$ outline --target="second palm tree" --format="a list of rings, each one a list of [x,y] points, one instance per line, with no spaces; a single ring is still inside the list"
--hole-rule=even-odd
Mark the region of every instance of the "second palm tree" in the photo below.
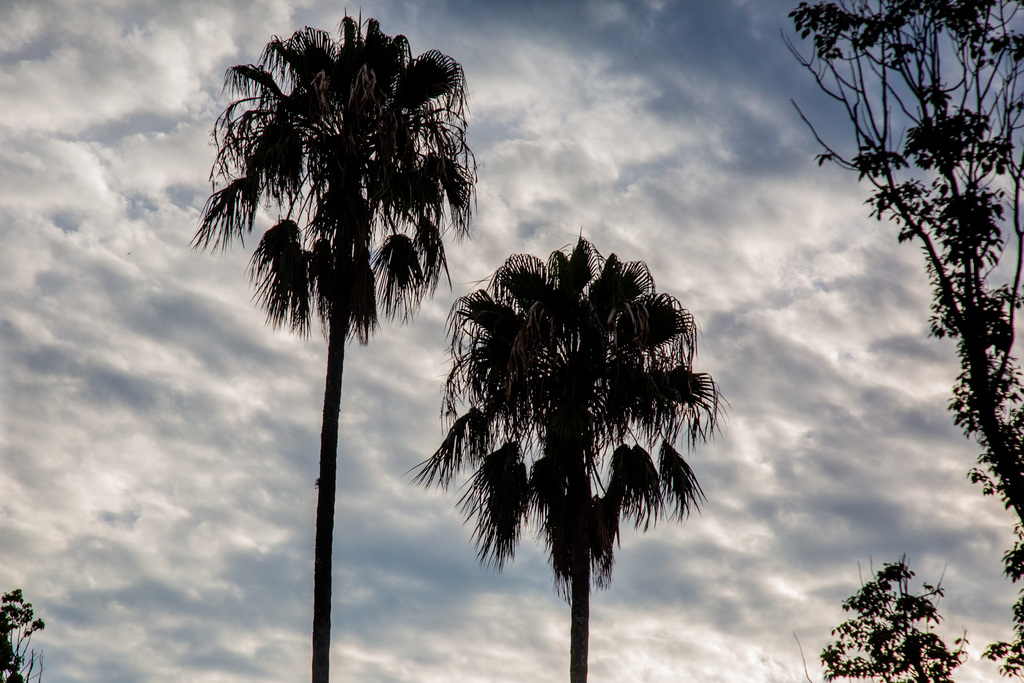
[[[682,432],[690,445],[706,440],[717,426],[720,393],[709,375],[692,370],[696,344],[696,322],[674,297],[656,291],[649,269],[641,262],[622,262],[613,254],[605,260],[583,237],[569,253],[555,251],[546,263],[530,255],[512,255],[492,277],[488,288],[462,297],[454,305],[449,321],[453,362],[445,387],[445,411],[451,425],[442,446],[422,464],[415,481],[447,487],[463,467],[476,468],[459,504],[468,519],[475,519],[475,537],[481,561],[500,568],[513,557],[524,525],[535,519],[537,533],[546,545],[559,590],[571,602],[570,682],[583,683],[587,677],[591,583],[603,588],[610,580],[621,518],[646,531],[661,515],[682,520],[704,497],[693,472],[674,445]]]

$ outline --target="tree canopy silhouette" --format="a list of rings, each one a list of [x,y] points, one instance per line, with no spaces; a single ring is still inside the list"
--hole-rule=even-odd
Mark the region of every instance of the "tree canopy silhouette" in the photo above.
[[[674,445],[682,432],[690,445],[707,439],[717,425],[720,394],[710,375],[693,371],[698,329],[692,317],[675,298],[658,291],[645,263],[620,261],[614,253],[605,260],[582,236],[572,250],[553,252],[546,264],[532,255],[512,255],[491,278],[489,287],[457,299],[449,318],[452,364],[444,390],[444,411],[450,427],[443,444],[421,465],[416,482],[447,487],[464,467],[475,470],[459,503],[468,520],[475,519],[475,539],[481,561],[499,569],[513,558],[524,526],[533,526],[548,550],[558,589],[571,603],[570,680],[581,683],[587,678],[590,588],[610,582],[621,519],[644,531],[663,518],[682,520],[703,497],[693,471]]]
[[[818,163],[834,162],[872,184],[872,216],[891,219],[899,228],[899,242],[914,242],[922,249],[933,292],[931,333],[956,340],[961,366],[950,404],[957,424],[984,449],[969,477],[987,494],[997,494],[1016,515],[1017,543],[1005,556],[1007,574],[1016,581],[1024,575],[1024,404],[1018,364],[1013,352],[1017,311],[1020,307],[1024,225],[1021,200],[1024,187],[1024,35],[1018,32],[1021,3],[1007,0],[840,0],[814,3],[802,2],[790,15],[801,38],[810,38],[814,47],[808,57],[790,45],[799,62],[812,73],[821,89],[846,112],[852,132],[852,149],[824,140],[814,132],[824,149]],[[1017,606],[1017,672],[1024,661],[1024,601]]]
[[[43,659],[41,654],[30,648],[30,642],[33,634],[44,629],[45,625],[42,619],[36,618],[32,605],[24,600],[22,590],[16,589],[0,597],[0,680],[4,683],[29,683],[33,681],[37,683],[42,679]]]
[[[904,556],[894,563],[886,563],[858,593],[843,602],[843,610],[857,615],[831,631],[837,639],[824,648],[821,659],[826,668],[824,679],[829,682],[841,678],[868,679],[882,683],[952,683],[952,672],[966,659],[966,638],[958,638],[952,651],[933,629],[942,621],[938,611],[938,601],[945,595],[941,585],[923,584],[923,592],[919,594],[910,591],[910,581],[914,576]]]
[[[218,150],[210,180],[223,185],[209,197],[193,244],[198,248],[224,248],[250,234],[257,224],[269,223],[253,253],[249,273],[269,324],[307,336],[314,318],[318,320],[328,345],[316,518],[312,676],[314,683],[327,683],[329,670],[331,569],[336,483],[338,429],[345,344],[350,337],[366,343],[378,325],[378,316],[408,318],[448,273],[443,238],[448,231],[459,237],[468,233],[476,166],[466,141],[466,82],[458,62],[434,49],[413,58],[406,37],[384,35],[375,19],[361,23],[346,15],[337,38],[324,31],[307,27],[285,39],[273,37],[258,63],[230,67],[224,87],[237,97],[218,118],[213,134]],[[276,220],[264,220],[263,208],[276,211]]]

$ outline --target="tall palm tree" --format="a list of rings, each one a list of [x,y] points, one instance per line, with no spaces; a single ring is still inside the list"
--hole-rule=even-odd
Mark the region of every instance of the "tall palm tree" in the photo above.
[[[224,87],[237,97],[218,118],[213,134],[218,150],[210,180],[224,184],[208,200],[193,244],[198,248],[222,248],[252,232],[265,207],[277,212],[252,255],[249,273],[269,324],[308,336],[312,319],[317,317],[328,344],[316,517],[312,681],[327,683],[329,670],[331,567],[336,485],[338,429],[345,345],[352,336],[365,344],[378,325],[378,316],[408,318],[448,273],[442,236],[450,230],[459,238],[468,232],[476,166],[466,142],[466,85],[460,64],[437,50],[413,58],[406,37],[384,35],[373,18],[363,24],[346,15],[337,40],[327,32],[306,27],[286,39],[272,38],[258,63],[231,67]]]
[[[622,518],[645,531],[662,516],[682,520],[704,497],[693,472],[674,445],[682,432],[691,446],[706,440],[717,426],[720,393],[709,374],[693,372],[697,328],[691,315],[672,296],[658,292],[646,264],[621,261],[613,254],[606,261],[582,236],[571,252],[554,251],[546,264],[532,255],[513,255],[493,274],[488,287],[458,299],[449,318],[453,364],[445,386],[444,407],[450,426],[445,442],[421,466],[415,481],[447,487],[463,467],[476,468],[459,503],[468,520],[475,517],[475,539],[481,561],[499,569],[512,560],[524,525],[532,525],[548,549],[558,590],[571,604],[570,682],[581,683],[587,678],[590,588],[608,586]],[[459,416],[459,403],[469,407]]]

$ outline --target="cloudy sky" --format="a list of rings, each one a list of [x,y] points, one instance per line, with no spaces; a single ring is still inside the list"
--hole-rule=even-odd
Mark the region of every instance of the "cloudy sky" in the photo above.
[[[798,637],[813,681],[821,681],[818,655],[863,574],[906,553],[921,579],[944,582],[944,636],[968,635],[971,656],[958,681],[991,681],[995,671],[976,656],[988,642],[1007,636],[1014,589],[999,574],[1013,520],[964,478],[979,449],[961,437],[945,408],[957,366],[951,345],[927,338],[929,293],[919,252],[897,244],[893,227],[869,219],[857,178],[815,163],[816,145],[789,102],[795,98],[839,142],[844,130],[780,38],[795,0],[507,2],[366,0],[347,9],[380,20],[383,31],[408,35],[415,54],[437,47],[463,64],[471,93],[470,141],[480,166],[472,240],[449,247],[453,291],[441,291],[410,326],[386,326],[368,347],[350,346],[345,370],[335,559],[333,681],[561,681],[568,667],[569,608],[557,597],[543,551],[529,538],[502,575],[481,567],[451,494],[414,488],[407,472],[440,444],[440,382],[446,372],[445,317],[454,297],[470,292],[511,253],[546,255],[585,234],[604,253],[648,261],[660,289],[679,297],[703,326],[699,366],[716,377],[730,405],[721,435],[689,456],[708,498],[700,516],[641,535],[624,534],[611,589],[594,595],[591,623],[591,681],[805,682]],[[210,187],[211,126],[227,102],[221,88],[227,66],[255,61],[267,39],[308,25],[335,30],[346,3],[324,0],[1,0],[0,22],[0,592],[20,587],[48,624],[33,642],[45,651],[46,681],[165,682],[302,681],[308,672],[316,466],[326,345],[266,329],[245,277],[248,250],[196,254],[189,245]]]

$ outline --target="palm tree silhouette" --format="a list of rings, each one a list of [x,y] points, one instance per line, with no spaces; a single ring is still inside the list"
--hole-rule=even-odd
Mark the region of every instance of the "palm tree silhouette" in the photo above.
[[[338,430],[345,345],[350,336],[365,344],[378,326],[378,316],[408,318],[448,273],[442,236],[451,230],[459,238],[468,232],[476,166],[466,142],[466,85],[460,64],[437,50],[412,58],[406,37],[384,35],[374,19],[362,23],[346,15],[337,40],[327,32],[306,27],[286,39],[272,38],[258,63],[229,68],[224,87],[237,97],[219,117],[213,132],[218,151],[210,179],[224,184],[209,197],[193,243],[198,249],[222,248],[252,232],[263,207],[277,209],[277,220],[263,234],[251,258],[249,274],[270,325],[308,336],[312,319],[317,317],[328,345],[316,517],[312,681],[327,683],[329,671],[331,568],[336,485]]]
[[[697,330],[692,316],[672,296],[658,292],[646,264],[621,261],[613,253],[606,261],[582,236],[571,252],[554,251],[546,264],[532,255],[513,255],[493,274],[488,287],[457,299],[449,319],[453,364],[444,389],[444,411],[451,426],[441,447],[421,465],[414,481],[446,488],[463,467],[475,468],[459,504],[467,519],[474,519],[479,560],[500,569],[513,557],[524,525],[532,525],[548,549],[558,590],[571,604],[570,682],[581,683],[587,679],[590,587],[592,582],[599,588],[609,584],[622,518],[645,531],[662,516],[682,520],[704,496],[689,465],[673,445],[683,432],[691,446],[706,440],[717,427],[720,393],[709,374],[693,372]],[[468,402],[468,409],[459,416],[458,404]],[[656,466],[651,453],[659,442]]]

